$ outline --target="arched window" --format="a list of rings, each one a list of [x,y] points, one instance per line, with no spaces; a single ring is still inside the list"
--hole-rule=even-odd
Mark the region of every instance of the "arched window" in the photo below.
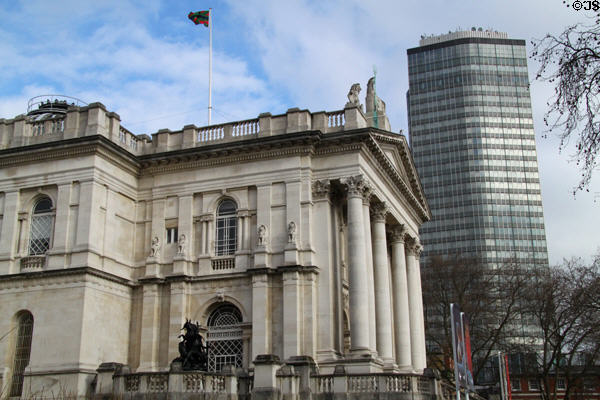
[[[29,246],[29,255],[44,255],[49,250],[53,225],[54,215],[53,216],[52,201],[47,197],[43,197],[36,202],[31,220]]]
[[[240,311],[233,304],[226,304],[218,308],[210,314],[207,324],[208,325],[207,342],[209,346],[208,359],[208,370],[218,372],[226,365],[232,365],[235,367],[242,367],[243,356],[243,350],[242,331],[241,327],[242,317]]]
[[[215,255],[220,256],[233,255],[237,248],[237,205],[231,200],[224,200],[219,205],[217,210],[216,227],[216,242]]]
[[[17,338],[12,373],[12,380],[10,388],[10,396],[20,397],[22,393],[25,368],[28,366],[30,357],[33,326],[33,317],[31,313],[27,311],[23,311],[18,317]]]

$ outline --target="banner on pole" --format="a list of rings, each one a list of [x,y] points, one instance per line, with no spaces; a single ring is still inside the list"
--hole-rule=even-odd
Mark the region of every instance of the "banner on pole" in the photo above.
[[[454,361],[455,378],[457,393],[459,392],[461,387],[468,388],[467,367],[467,360],[465,348],[464,334],[462,326],[460,307],[456,304],[452,303],[450,307],[451,309],[452,340]]]
[[[466,364],[467,384],[469,389],[473,389],[474,387],[473,371],[472,360],[471,348],[470,337],[470,329],[469,322],[468,318],[464,312],[461,312],[461,321],[463,333],[464,341],[464,353],[466,357]]]

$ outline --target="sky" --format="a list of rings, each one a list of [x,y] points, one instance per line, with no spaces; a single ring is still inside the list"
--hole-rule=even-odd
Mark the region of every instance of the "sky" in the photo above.
[[[262,112],[280,114],[293,107],[315,111],[343,109],[350,84],[361,83],[364,96],[367,82],[376,66],[378,95],[385,101],[393,132],[407,132],[406,94],[408,81],[406,49],[417,46],[421,35],[440,34],[479,27],[508,33],[510,38],[525,39],[530,54],[532,39],[542,38],[546,33],[558,34],[568,25],[591,22],[590,15],[567,6],[562,0],[402,0],[223,0],[219,1],[113,0],[92,1],[72,0],[0,0],[0,118],[12,118],[27,111],[28,98],[45,94],[61,94],[76,97],[88,103],[99,102],[120,115],[123,126],[136,134],[150,134],[162,128],[178,130],[187,124],[207,125],[209,28],[194,25],[187,17],[188,12],[213,8],[213,39],[212,124],[254,118]],[[529,72],[549,256],[552,265],[578,255],[588,260],[599,251],[600,201],[600,170],[587,192],[572,193],[581,175],[568,148],[559,153],[557,137],[545,138],[544,113],[553,90],[550,84],[534,80],[537,64],[529,58]]]

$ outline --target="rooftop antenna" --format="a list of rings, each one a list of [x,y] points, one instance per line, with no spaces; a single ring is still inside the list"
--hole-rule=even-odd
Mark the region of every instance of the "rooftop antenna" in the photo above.
[[[376,83],[376,77],[377,69],[376,65],[373,65],[373,115],[374,127],[378,129],[379,128],[378,124],[377,105]]]

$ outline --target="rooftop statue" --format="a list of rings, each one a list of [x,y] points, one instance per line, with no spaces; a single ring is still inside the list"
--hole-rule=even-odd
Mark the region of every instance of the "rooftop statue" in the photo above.
[[[372,113],[375,109],[378,114],[385,114],[385,108],[386,110],[385,102],[378,97],[375,92],[375,76],[369,79],[367,86],[367,92],[365,102],[366,100],[366,113]]]
[[[354,83],[351,87],[347,96],[348,97],[348,101],[344,107],[355,106],[362,108],[362,106],[360,103],[359,94],[361,90],[360,84],[358,83]]]

